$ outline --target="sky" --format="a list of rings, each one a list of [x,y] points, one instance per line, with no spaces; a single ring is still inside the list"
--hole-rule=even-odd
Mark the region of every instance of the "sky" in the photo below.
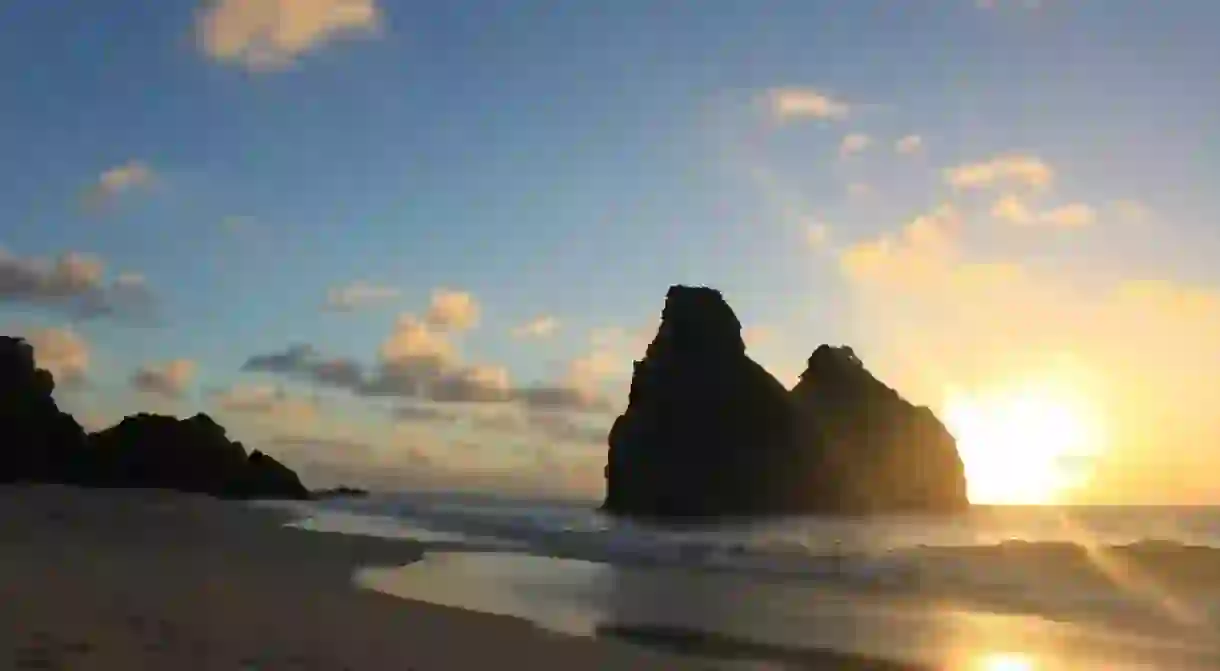
[[[632,363],[652,337],[668,286],[681,283],[718,287],[742,320],[750,355],[791,386],[817,344],[851,344],[869,369],[913,401],[948,415],[1020,389],[1071,404],[1094,430],[1072,458],[1088,472],[1062,499],[1083,502],[1220,503],[1220,421],[1220,268],[1220,190],[1219,6],[1184,0],[919,0],[553,3],[493,0],[411,3],[394,0],[114,0],[65,8],[35,0],[0,4],[0,324],[30,339],[59,382],[56,399],[94,429],[139,410],[216,416],[236,438],[281,456],[309,479],[600,495],[606,430],[625,401]],[[998,463],[994,446],[973,444],[967,461]],[[1011,459],[1025,459],[1022,440],[1005,440]]]

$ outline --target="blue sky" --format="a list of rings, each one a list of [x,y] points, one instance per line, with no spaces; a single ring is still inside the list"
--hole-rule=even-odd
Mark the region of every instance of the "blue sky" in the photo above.
[[[484,470],[526,483],[561,472],[576,490],[600,487],[601,444],[556,438],[556,417],[596,430],[614,416],[588,407],[596,398],[620,406],[631,361],[650,336],[669,284],[698,282],[722,289],[749,330],[750,353],[788,384],[819,342],[851,342],[871,368],[914,399],[941,409],[949,389],[997,387],[1066,353],[1124,394],[1094,394],[1101,414],[1134,418],[1110,423],[1110,435],[1151,435],[1163,419],[1146,397],[1189,388],[1197,402],[1173,407],[1183,443],[1214,443],[1196,370],[1218,356],[1205,337],[1217,325],[1218,206],[1220,10],[1200,2],[1145,3],[1134,0],[767,2],[617,2],[593,8],[534,2],[405,3],[392,0],[252,0],[82,3],[70,11],[31,0],[0,6],[0,238],[8,262],[47,280],[57,271],[28,261],[76,252],[105,263],[100,279],[76,256],[60,272],[86,278],[73,292],[127,301],[116,314],[85,315],[58,290],[5,285],[0,321],[21,332],[60,336],[61,368],[87,382],[59,392],[63,403],[101,424],[139,408],[215,412],[247,442],[318,443],[289,457],[331,468],[402,469],[405,478],[458,481]],[[351,359],[373,372],[391,340],[494,388],[580,387],[573,404],[531,408],[514,422],[391,421],[387,408],[407,405],[480,418],[502,412],[504,403],[457,404],[364,393],[281,372],[242,372],[248,358],[309,343],[322,359]],[[1175,493],[1139,466],[1157,453],[1145,443],[1106,445],[1095,492],[1133,491],[1152,500]],[[1153,372],[1132,363],[1131,324],[1151,331],[1138,339],[1182,359]],[[376,288],[351,310],[324,309],[329,295],[357,283]],[[1176,474],[1220,456],[1219,448],[1174,452]],[[529,337],[512,331],[544,317],[558,327]],[[941,237],[903,237],[919,217]],[[979,265],[1017,275],[960,280]],[[427,318],[437,291],[469,298],[439,307]],[[152,304],[156,323],[130,313]]]

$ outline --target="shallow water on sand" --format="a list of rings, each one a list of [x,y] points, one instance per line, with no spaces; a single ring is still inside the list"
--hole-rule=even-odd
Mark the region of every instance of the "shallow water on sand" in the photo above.
[[[417,564],[395,569],[367,569],[356,576],[360,585],[405,598],[528,619],[545,628],[571,634],[622,638],[647,645],[649,632],[678,631],[712,633],[749,648],[745,656],[774,664],[769,668],[813,668],[819,651],[828,650],[927,665],[933,668],[975,671],[1125,671],[1150,669],[1184,671],[1220,668],[1220,647],[1200,636],[1156,637],[1023,615],[1008,615],[951,607],[914,599],[850,593],[821,586],[678,568],[639,568],[501,552],[433,552]]]
[[[547,628],[575,634],[624,638],[636,643],[682,649],[715,648],[709,654],[765,659],[782,668],[876,669],[824,658],[827,649],[922,662],[938,668],[995,671],[1169,669],[1220,669],[1220,510],[1211,508],[1045,509],[977,509],[959,517],[803,518],[680,529],[647,527],[600,516],[592,505],[437,494],[390,494],[300,506],[300,528],[416,540],[431,548],[425,561],[399,570],[363,572],[361,583],[399,596],[530,619]]]

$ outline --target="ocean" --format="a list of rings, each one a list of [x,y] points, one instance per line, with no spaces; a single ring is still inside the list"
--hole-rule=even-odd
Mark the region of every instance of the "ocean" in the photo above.
[[[296,507],[302,529],[414,539],[431,548],[423,561],[404,568],[370,568],[357,578],[363,585],[409,598],[528,619],[547,629],[578,635],[611,636],[638,644],[673,647],[680,641],[685,651],[717,658],[730,654],[766,669],[855,667],[817,665],[809,655],[833,651],[946,668],[985,671],[1044,671],[1052,669],[1220,669],[1220,507],[977,507],[957,516],[904,515],[862,518],[798,517],[765,521],[730,521],[711,527],[659,528],[600,515],[594,501],[549,501],[460,493],[413,493],[315,502]]]

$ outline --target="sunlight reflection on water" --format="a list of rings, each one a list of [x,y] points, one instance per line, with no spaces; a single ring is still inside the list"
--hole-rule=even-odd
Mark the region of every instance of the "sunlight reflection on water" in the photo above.
[[[736,644],[733,656],[801,666],[811,662],[826,663],[826,651],[892,659],[958,671],[1057,671],[1159,669],[1212,669],[1220,667],[1220,650],[1192,648],[1169,641],[1147,640],[1036,617],[960,610],[913,599],[900,600],[739,576],[673,569],[630,569],[603,564],[506,553],[467,553],[437,552],[406,568],[361,570],[356,579],[361,585],[404,598],[528,619],[545,628],[576,635],[612,636],[647,645],[663,642],[657,631],[710,632],[724,638],[715,642],[718,650]],[[683,645],[706,644],[706,637],[686,635]],[[850,671],[852,664],[837,660],[834,667]]]

